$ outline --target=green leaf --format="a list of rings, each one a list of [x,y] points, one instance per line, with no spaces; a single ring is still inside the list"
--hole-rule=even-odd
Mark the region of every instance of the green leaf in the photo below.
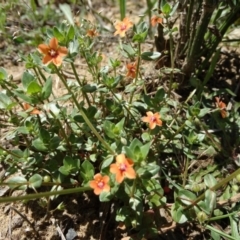
[[[47,152],[48,150],[48,149],[45,145],[43,141],[39,138],[38,138],[32,141],[32,143],[33,147],[40,151],[42,151]]]
[[[103,128],[104,132],[109,138],[113,139],[115,138],[115,134],[114,134],[113,130],[115,126],[113,123],[107,120],[105,120],[103,124]]]
[[[16,91],[13,91],[14,95],[15,95],[26,102],[31,104],[32,102],[32,101],[31,97],[28,96],[24,93]]]
[[[141,211],[143,206],[142,203],[141,199],[137,196],[135,194],[135,196],[130,198],[129,203],[129,205],[131,208],[132,209],[137,213],[135,214],[139,214]]]
[[[179,204],[178,202],[175,202],[172,206],[171,214],[174,221],[180,224],[181,224],[185,223],[188,219],[186,215],[185,214],[184,208],[180,205]]]
[[[82,87],[82,91],[86,93],[92,93],[96,91],[97,89],[97,85],[95,84],[87,84]]]
[[[47,129],[41,128],[40,128],[39,132],[39,136],[43,143],[44,143],[48,144],[50,140],[50,135],[49,131],[45,130]]]
[[[154,98],[154,102],[158,103],[163,101],[165,96],[165,90],[163,88],[159,88],[161,89],[158,89],[156,94]]]
[[[144,52],[141,54],[141,58],[144,60],[150,61],[158,59],[161,55],[161,53],[159,52]]]
[[[144,132],[141,136],[141,137],[144,142],[152,140],[151,139],[151,134],[150,136],[149,132]]]
[[[151,144],[151,142],[150,142],[146,144],[141,147],[140,148],[142,159],[140,160],[145,160],[149,152]]]
[[[52,92],[52,81],[51,77],[48,77],[42,89],[42,96],[43,100],[48,99],[50,96]]]
[[[11,104],[12,104],[12,100],[5,94],[4,93],[0,93],[0,109],[8,109]]]
[[[66,156],[63,161],[64,166],[68,168],[69,169],[71,173],[73,173],[77,172],[80,168],[80,160],[75,158],[69,157],[71,156]]]
[[[111,200],[113,196],[112,196],[110,192],[103,191],[102,193],[101,191],[101,195],[100,193],[99,198],[100,202],[107,202]]]
[[[204,182],[207,187],[211,188],[217,184],[217,180],[215,178],[212,174],[208,174],[204,176]]]
[[[156,175],[159,171],[160,167],[154,163],[148,163],[148,164],[144,166],[139,168],[137,171],[138,175],[142,178],[150,178]]]
[[[208,213],[211,214],[216,206],[216,193],[213,191],[209,189],[205,191],[205,202],[208,209]]]
[[[81,168],[80,174],[84,180],[85,181],[87,181],[88,183],[88,181],[93,179],[94,173],[94,168],[90,161],[86,160],[82,163]]]
[[[35,78],[32,74],[28,72],[24,72],[22,76],[22,80],[21,78],[22,84],[25,90],[27,90],[28,87],[31,82],[35,80]]]
[[[8,182],[8,186],[12,189],[25,190],[27,189],[27,185],[28,183],[27,179],[22,176],[15,176],[11,178],[6,181],[7,184]]]
[[[56,27],[53,28],[53,33],[54,37],[56,37],[61,43],[63,41],[65,37],[63,33]]]
[[[38,93],[42,91],[42,87],[35,81],[33,81],[28,85],[27,89],[27,93],[31,95],[34,94]]]
[[[144,32],[135,34],[132,39],[133,42],[142,43],[144,43],[148,33],[148,31],[146,31]]]
[[[73,26],[71,25],[68,30],[67,35],[68,40],[73,40],[75,35],[75,30]]]
[[[5,69],[6,68],[0,67],[0,81],[5,80],[7,79],[8,75]]]
[[[183,189],[184,190],[180,190],[178,194],[178,199],[183,203],[187,205],[193,204],[191,203],[196,199],[196,195],[193,193],[187,190]]]
[[[70,174],[71,170],[69,167],[64,165],[64,166],[59,167],[59,169],[58,169],[60,173],[61,173],[66,176],[68,176]]]
[[[42,179],[41,175],[37,174],[34,174],[33,176],[29,178],[29,187],[31,188],[35,188],[33,189],[41,187],[42,183]]]
[[[167,3],[161,8],[161,12],[162,11],[164,15],[168,16],[170,14],[171,10],[171,6]]]
[[[59,7],[64,14],[67,19],[71,25],[74,25],[74,22],[72,12],[70,6],[67,4],[59,4]]]
[[[112,155],[108,156],[107,156],[104,160],[101,166],[101,170],[107,167],[113,162],[114,158],[114,156]]]

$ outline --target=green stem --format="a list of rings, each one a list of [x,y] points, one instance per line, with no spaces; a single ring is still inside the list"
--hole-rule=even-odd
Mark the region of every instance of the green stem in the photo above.
[[[57,73],[64,85],[68,91],[70,93],[75,104],[78,109],[84,120],[88,126],[92,131],[98,139],[105,147],[111,154],[115,155],[115,153],[111,148],[108,143],[104,141],[104,140],[97,131],[89,120],[88,118],[82,109],[75,96],[71,90],[66,82],[64,76],[63,78],[63,74],[60,73],[57,67],[55,67]]]
[[[0,203],[14,202],[16,201],[29,200],[36,199],[44,197],[52,196],[57,195],[63,195],[75,193],[84,192],[92,189],[89,187],[78,187],[80,188],[75,188],[67,189],[59,191],[46,192],[34,194],[28,194],[23,196],[9,197],[1,197],[0,199]]]
[[[140,64],[141,56],[141,43],[138,43],[138,52],[137,65],[136,74],[135,81],[137,81],[138,77]],[[131,94],[129,104],[131,105],[133,98],[133,97],[135,93],[135,92],[134,90]]]
[[[71,66],[73,70],[75,77],[78,83],[82,88],[83,86],[79,78],[74,64],[72,63],[71,62]],[[90,102],[90,101],[87,94],[83,92],[83,94],[87,101],[89,107],[91,105]]]
[[[8,154],[18,158],[20,158],[22,157],[12,152],[7,149],[6,149],[0,145],[0,149],[8,153]]]
[[[137,121],[131,112],[126,105],[123,104],[122,106],[125,108],[129,115],[131,115],[133,119],[139,128],[140,128],[140,127]],[[114,97],[118,100],[119,104],[121,104],[120,100],[119,99],[115,93],[111,90],[110,90]]]
[[[230,175],[225,178],[209,189],[212,191],[215,191],[222,187],[223,186],[227,185],[229,182],[239,174],[240,174],[240,168],[234,172]],[[191,208],[197,204],[199,202],[205,198],[205,193],[206,192],[202,193],[199,197],[194,200],[194,202],[186,207],[185,208],[184,210],[187,210]]]
[[[187,158],[184,171],[183,178],[183,184],[182,184],[183,186],[184,188],[187,180],[187,175],[188,171],[189,161],[188,156]]]

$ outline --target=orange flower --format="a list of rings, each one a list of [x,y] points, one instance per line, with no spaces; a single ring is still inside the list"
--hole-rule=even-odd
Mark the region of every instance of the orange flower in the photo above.
[[[128,71],[126,76],[128,77],[135,78],[136,76],[136,69],[137,71],[136,66],[137,68],[136,64],[137,66],[136,62],[134,63],[128,63],[127,66],[126,65]]]
[[[49,43],[49,45],[44,44],[40,44],[38,47],[38,49],[41,53],[45,55],[43,58],[42,62],[45,64],[47,64],[51,63],[51,62],[57,66],[60,66],[62,63],[62,58],[67,55],[68,51],[69,50],[65,47],[62,47],[58,45],[58,41],[56,38],[52,38]]]
[[[95,30],[97,29],[89,29],[88,31],[87,29],[87,34],[86,35],[92,38],[98,36],[99,35],[97,31]]]
[[[119,35],[121,36],[119,37],[124,37],[127,30],[129,30],[133,25],[133,23],[129,20],[130,19],[126,17],[122,20],[124,21],[120,21],[115,24],[116,33],[115,31],[114,35],[120,34]]]
[[[222,118],[226,118],[227,117],[227,113],[225,109],[226,109],[226,104],[224,102],[220,101],[219,97],[215,97],[216,103],[216,107],[220,109],[220,113],[222,117]]]
[[[151,19],[151,24],[153,27],[157,25],[158,23],[161,24],[162,24],[163,20],[163,19],[157,16],[153,16]]]
[[[136,177],[136,173],[134,169],[133,168],[134,163],[133,162],[131,159],[126,158],[124,154],[121,154],[116,156],[116,163],[110,165],[110,172],[116,175],[116,181],[119,183],[121,183],[124,179],[126,177],[130,179],[135,179]]]
[[[160,114],[158,113],[153,114],[150,110],[149,112],[145,113],[148,115],[146,116],[141,118],[143,122],[149,123],[149,127],[151,130],[155,128],[158,124],[158,126],[162,126],[162,121],[160,119]]]
[[[31,112],[30,110],[30,114],[35,115],[37,115],[41,113],[37,108],[34,108]],[[24,110],[29,110],[27,109],[33,108],[27,103],[23,103],[23,106]]]
[[[107,176],[103,176],[99,173],[94,176],[94,180],[90,181],[89,183],[90,187],[94,189],[94,193],[97,195],[101,195],[99,194],[104,191],[109,192],[110,190],[110,186],[108,184],[109,181],[109,177]]]

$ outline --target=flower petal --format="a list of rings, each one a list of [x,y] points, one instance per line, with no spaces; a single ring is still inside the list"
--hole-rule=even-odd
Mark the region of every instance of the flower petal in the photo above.
[[[123,182],[124,178],[124,174],[120,171],[119,170],[116,174],[116,182],[120,184],[121,183]]]
[[[156,122],[151,122],[153,121],[149,122],[149,127],[151,130],[155,128],[156,126]]]
[[[130,179],[135,179],[136,178],[136,174],[135,170],[131,167],[129,167],[125,172],[125,176]]]
[[[46,55],[46,53],[47,55],[50,49],[48,45],[44,44],[40,44],[39,46],[38,44],[38,48],[39,52],[40,52]]]
[[[119,170],[118,166],[116,165],[118,164],[111,164],[110,167],[110,171],[111,173],[116,174]]]
[[[56,56],[58,57],[52,58],[52,62],[57,66],[60,66],[62,63],[62,57],[60,56]]]
[[[42,62],[44,63],[42,64],[48,64],[52,61],[52,57],[49,55],[45,55],[43,58]]]
[[[119,164],[124,163],[126,160],[126,158],[124,154],[120,154],[116,156],[116,162]]]
[[[97,188],[98,188],[97,183],[95,180],[91,180],[93,181],[89,181],[89,186],[94,189]]]
[[[107,176],[103,176],[102,179],[102,180],[107,186],[107,182],[108,183],[110,179],[109,176],[105,175]]]
[[[49,47],[54,50],[57,51],[58,49],[58,41],[55,37],[51,39],[49,43]]]
[[[105,184],[103,190],[103,191],[110,192],[110,186],[107,184]]]
[[[97,188],[94,189],[95,196],[96,195],[100,195],[100,194],[103,190],[97,187]]]
[[[146,113],[148,117],[152,117],[154,114],[150,111],[146,112]]]
[[[147,123],[150,122],[149,117],[146,116],[141,118],[142,121]]]
[[[59,56],[66,56],[68,53],[68,49],[65,47],[60,47],[59,46],[58,51]]]

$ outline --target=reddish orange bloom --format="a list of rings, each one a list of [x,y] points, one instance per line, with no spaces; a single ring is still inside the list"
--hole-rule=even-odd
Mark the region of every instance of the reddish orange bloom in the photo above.
[[[94,176],[94,180],[90,181],[89,183],[90,187],[94,189],[94,193],[97,195],[101,195],[99,194],[104,191],[109,192],[110,190],[110,186],[108,184],[110,178],[107,176],[103,176],[99,173]]]
[[[37,115],[41,113],[41,111],[40,111],[36,108],[34,108],[30,113],[30,114],[35,115]],[[24,110],[29,110],[27,109],[33,108],[27,103],[23,103],[23,106]]]
[[[226,118],[227,116],[227,111],[225,110],[226,108],[226,104],[224,102],[220,101],[219,97],[215,97],[216,103],[216,107],[220,109],[220,113],[222,117],[222,118]]]
[[[122,20],[124,21],[120,21],[115,24],[116,33],[115,31],[114,35],[120,34],[119,35],[121,36],[119,37],[124,37],[127,30],[128,31],[133,25],[133,23],[129,20],[130,19],[126,17]]]
[[[163,19],[157,16],[153,16],[151,19],[151,24],[153,27],[157,25],[158,24],[162,24],[163,20]]]
[[[116,163],[110,165],[110,172],[116,175],[116,181],[119,183],[121,183],[124,179],[126,177],[130,179],[135,179],[136,177],[136,173],[134,169],[133,168],[134,163],[133,162],[131,159],[126,158],[124,154],[120,154],[116,156]]]
[[[155,128],[158,124],[158,126],[162,126],[162,121],[160,119],[160,114],[158,113],[153,114],[150,110],[149,112],[145,113],[148,115],[146,116],[141,118],[143,122],[149,123],[149,127],[151,130]]]
[[[90,29],[88,30],[86,35],[92,38],[98,36],[99,35],[97,31],[95,30],[97,29]]]
[[[59,67],[62,63],[62,58],[67,55],[68,51],[69,50],[65,47],[62,47],[58,45],[58,41],[56,38],[52,38],[49,43],[49,45],[44,44],[40,44],[38,47],[38,49],[44,56],[42,61],[44,64],[48,64],[52,62],[54,64]]]
[[[128,77],[135,78],[136,77],[136,73],[137,69],[136,70],[137,66],[137,63],[136,62],[134,63],[128,63],[127,66],[126,65],[128,71],[126,76]]]

